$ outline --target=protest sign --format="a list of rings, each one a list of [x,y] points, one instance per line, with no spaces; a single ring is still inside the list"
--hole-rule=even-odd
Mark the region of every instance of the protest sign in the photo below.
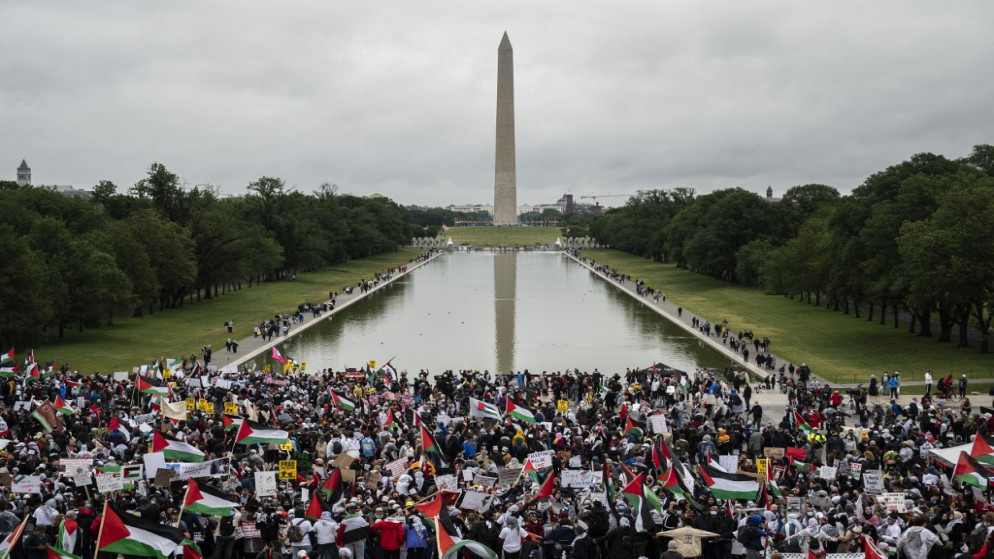
[[[167,468],[163,468],[156,471],[152,485],[154,486],[169,489],[171,481],[177,475],[177,471]]]
[[[88,474],[90,473],[92,467],[93,461],[92,459],[73,459],[63,458],[65,459],[60,459],[59,464],[63,469],[66,477],[76,477],[77,475]]]
[[[529,454],[528,459],[536,469],[540,469],[552,467],[553,463],[552,457],[554,451],[548,450],[546,451],[541,451]]]
[[[454,491],[458,491],[458,481],[454,475],[441,475],[435,477],[436,486],[439,490]]]
[[[764,450],[764,456],[771,458],[775,458],[779,459],[784,457],[786,453],[785,448],[773,447],[765,447]]]
[[[32,475],[16,475],[11,477],[11,492],[21,494],[41,494],[42,481],[40,476]]]
[[[558,400],[557,403],[557,411],[561,413],[564,413],[568,411],[569,404],[569,400]]]
[[[254,472],[256,491],[256,496],[260,498],[265,497],[277,497],[277,482],[276,478],[277,472],[271,470],[269,471],[258,471]]]
[[[838,469],[836,467],[822,466],[819,471],[819,478],[826,480],[831,481],[836,479]]]
[[[649,416],[649,421],[652,427],[652,432],[659,434],[664,434],[668,432],[667,424],[665,416],[661,414],[657,414],[655,415]]]
[[[490,507],[492,502],[493,496],[485,493],[474,491],[465,491],[460,504],[460,508],[468,510],[474,510],[478,512],[486,512]]]
[[[238,405],[234,402],[229,401],[224,403],[224,413],[231,415],[238,415]]]
[[[588,470],[561,470],[560,484],[562,487],[583,488],[589,487],[591,479],[591,472]]]
[[[187,398],[185,401],[185,406],[188,411],[193,411],[195,408],[195,400],[192,398]]]
[[[279,478],[282,480],[296,480],[297,476],[297,462],[294,460],[281,460],[279,463]]]
[[[503,486],[509,486],[515,482],[520,476],[522,468],[505,468],[500,473],[498,477],[498,485]]]
[[[386,468],[390,473],[391,477],[396,477],[401,475],[408,469],[407,467],[408,463],[406,458],[402,458],[386,464]]]
[[[493,488],[499,478],[495,476],[476,475],[473,482],[483,488]]]
[[[897,492],[895,493],[883,493],[876,497],[877,500],[886,510],[901,513],[907,512],[904,492]]]
[[[738,469],[738,455],[719,455],[718,460],[719,466],[727,472],[732,473],[736,473]]]
[[[863,472],[862,473],[862,479],[865,492],[869,494],[882,494],[884,489],[882,471],[880,470],[868,470]]]
[[[770,459],[758,459],[755,461],[756,465],[756,473],[761,476],[766,477],[769,467]]]
[[[119,491],[123,489],[123,479],[119,473],[112,473],[108,474],[99,474],[95,476],[96,478],[97,491],[100,493],[105,493],[115,491]]]

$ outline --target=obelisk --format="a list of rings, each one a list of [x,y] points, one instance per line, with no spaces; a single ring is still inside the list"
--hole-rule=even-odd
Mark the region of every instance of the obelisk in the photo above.
[[[517,225],[515,142],[513,63],[513,51],[506,31],[498,48],[497,101],[496,120],[495,181],[495,192],[493,222],[494,226],[502,226]]]

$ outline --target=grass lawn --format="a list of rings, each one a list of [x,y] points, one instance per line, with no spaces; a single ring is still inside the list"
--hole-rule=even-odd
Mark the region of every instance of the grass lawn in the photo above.
[[[298,275],[295,280],[266,283],[224,294],[215,299],[187,304],[182,308],[160,312],[140,318],[116,318],[113,325],[82,332],[67,331],[64,339],[35,348],[37,361],[41,363],[53,360],[60,366],[65,363],[82,373],[123,371],[161,357],[174,358],[200,352],[202,345],[211,344],[216,354],[222,352],[227,338],[243,339],[251,336],[254,324],[277,313],[290,312],[304,301],[321,302],[327,300],[329,291],[342,292],[345,285],[355,285],[360,278],[367,277],[391,267],[402,266],[423,252],[418,250],[402,250],[395,253],[377,256]],[[228,320],[234,321],[234,332],[228,335],[223,324]]]
[[[879,380],[883,371],[900,371],[903,381],[922,380],[925,371],[931,369],[936,379],[950,372],[957,378],[965,372],[972,378],[994,377],[994,354],[980,354],[976,342],[972,348],[959,348],[952,344],[941,344],[907,334],[907,323],[894,330],[892,322],[884,326],[861,319],[779,296],[767,295],[758,290],[734,285],[614,250],[586,250],[583,255],[599,263],[613,267],[662,291],[670,301],[714,323],[727,319],[732,331],[751,330],[758,336],[770,338],[773,353],[796,364],[807,363],[815,374],[833,382],[867,382],[871,373],[876,373]]]
[[[467,244],[480,247],[505,246],[532,246],[536,243],[545,243],[552,244],[563,235],[559,227],[453,227],[439,235],[444,239],[451,238],[455,244]]]

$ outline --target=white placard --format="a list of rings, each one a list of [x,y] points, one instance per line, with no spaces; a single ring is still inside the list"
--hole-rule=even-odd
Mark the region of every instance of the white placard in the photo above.
[[[478,512],[486,512],[490,507],[492,502],[493,496],[485,493],[473,491],[464,492],[462,500],[460,504],[460,508],[468,510],[474,510]]]
[[[668,432],[667,423],[665,416],[661,414],[657,414],[655,415],[649,416],[649,421],[652,427],[653,432],[659,434],[664,434]]]
[[[550,450],[546,451],[542,451],[529,454],[528,459],[536,469],[548,468],[553,466],[553,451]]]
[[[386,464],[386,468],[390,473],[392,477],[397,477],[403,474],[408,468],[408,463],[406,458],[402,458]]]
[[[254,472],[256,495],[258,498],[267,497],[277,497],[277,482],[276,477],[277,471],[273,470],[271,471],[258,471]]]
[[[560,483],[562,487],[583,488],[587,488],[590,486],[591,478],[591,472],[588,470],[562,470],[561,472]]]
[[[883,483],[882,470],[868,470],[862,473],[862,479],[865,492],[869,494],[879,494],[883,493],[884,486]]]
[[[494,487],[498,479],[496,476],[475,475],[474,484],[478,484],[483,488],[490,488]]]
[[[164,453],[160,451],[161,452],[148,453],[143,455],[144,472],[149,473],[154,477],[154,473],[161,469],[166,469],[166,462],[164,457]]]
[[[439,490],[453,491],[458,491],[458,481],[454,475],[443,475],[434,477],[436,485]]]
[[[826,466],[822,466],[819,471],[819,478],[826,480],[831,481],[836,479],[837,473],[838,468]]]
[[[112,377],[115,382],[121,382],[129,380],[130,373],[126,371],[122,372],[113,372]]]
[[[123,489],[123,479],[119,473],[113,473],[109,474],[99,474],[95,476],[96,478],[97,489],[99,493],[105,493],[115,491],[119,491]]]
[[[66,477],[75,477],[82,474],[89,474],[92,468],[93,460],[91,459],[69,459],[65,458],[60,460],[59,463],[64,469]]]
[[[876,497],[886,510],[902,513],[906,512],[905,494],[902,491],[897,493],[883,493]]]
[[[738,461],[739,457],[735,455],[719,455],[718,459],[719,465],[724,470],[729,473],[736,473],[738,469]]]
[[[462,471],[462,476],[463,480],[468,482],[472,482],[473,478],[477,475],[477,468],[468,468],[463,470]]]
[[[42,481],[40,476],[30,475],[26,475],[24,476],[12,476],[11,481],[11,493],[20,494],[28,494],[30,493],[41,494]]]

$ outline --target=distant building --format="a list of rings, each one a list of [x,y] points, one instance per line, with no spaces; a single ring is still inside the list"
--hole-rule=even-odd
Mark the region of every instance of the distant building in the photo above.
[[[31,183],[31,171],[30,167],[26,163],[26,161],[22,159],[22,163],[20,165],[17,170],[17,177],[16,181],[19,186],[29,186]]]
[[[472,213],[485,212],[493,216],[494,206],[490,204],[464,204],[462,205],[450,205],[446,208],[450,211],[461,213]]]
[[[562,213],[573,213],[577,210],[574,202],[574,198],[572,194],[566,193],[556,202],[557,209]]]
[[[66,196],[88,198],[92,195],[92,191],[77,188],[71,185],[53,185],[51,186],[41,186],[41,188],[46,188],[60,193]]]
[[[768,186],[766,193],[766,201],[773,203],[779,203],[782,199],[778,197],[773,197],[773,190],[771,186]]]

